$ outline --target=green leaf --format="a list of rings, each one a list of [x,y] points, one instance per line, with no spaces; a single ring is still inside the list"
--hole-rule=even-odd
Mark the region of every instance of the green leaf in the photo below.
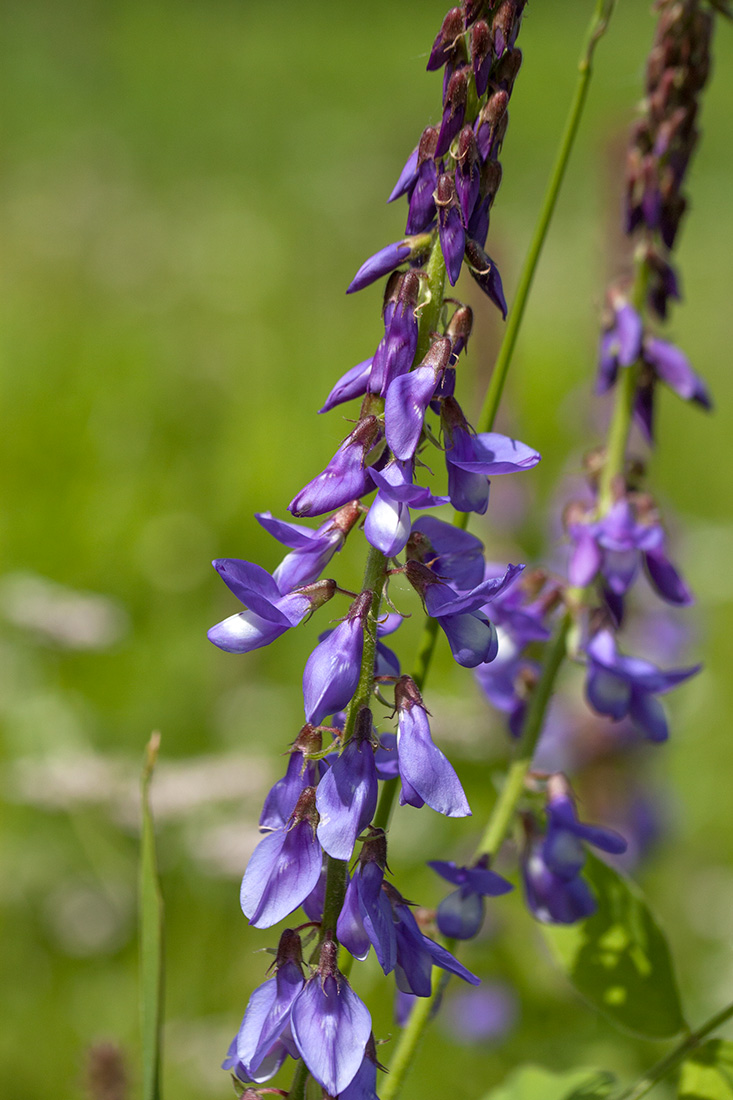
[[[717,1039],[707,1042],[687,1056],[681,1068],[678,1092],[679,1100],[733,1100],[733,1042]]]
[[[148,743],[141,781],[142,825],[139,894],[141,1006],[143,1100],[160,1100],[160,1075],[163,986],[163,903],[158,881],[154,826],[149,797],[150,786],[160,744],[160,734],[154,733]]]
[[[538,1066],[525,1065],[512,1072],[500,1085],[485,1096],[482,1100],[605,1100],[612,1090],[617,1081],[609,1072],[586,1068],[573,1070],[558,1074]]]
[[[580,994],[622,1029],[647,1038],[659,1039],[674,1036],[685,1028],[673,966],[667,942],[639,891],[621,875],[600,860],[589,854],[584,872],[598,901],[598,911],[585,921],[569,927],[549,925],[543,927],[551,948]]]

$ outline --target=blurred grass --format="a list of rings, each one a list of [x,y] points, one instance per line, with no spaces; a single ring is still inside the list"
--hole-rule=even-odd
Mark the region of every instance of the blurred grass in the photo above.
[[[115,4],[7,0],[2,13],[0,89],[5,119],[0,195],[0,329],[4,423],[0,443],[3,569],[7,578],[21,571],[113,598],[129,617],[129,629],[105,649],[62,647],[6,618],[0,629],[4,783],[0,953],[6,1026],[0,1033],[0,1091],[19,1100],[83,1094],[84,1051],[93,1040],[114,1039],[124,1046],[133,1082],[139,1086],[134,895],[136,860],[134,770],[152,728],[162,729],[170,786],[159,839],[168,942],[166,1093],[181,1100],[230,1094],[219,1061],[264,967],[258,951],[271,937],[248,930],[237,904],[238,878],[255,837],[259,795],[300,723],[300,670],[313,640],[312,627],[242,661],[209,647],[204,629],[234,608],[207,561],[227,554],[276,565],[279,551],[251,518],[260,509],[283,515],[288,499],[323,465],[346,430],[340,415],[313,416],[337,375],[372,351],[379,337],[379,290],[345,299],[344,288],[364,257],[403,231],[403,212],[383,203],[422,126],[437,118],[439,80],[423,68],[444,5],[375,1],[365,7],[280,3],[276,9],[228,0],[122,0]],[[663,394],[652,483],[679,514],[678,558],[700,596],[692,654],[705,660],[707,673],[672,700],[673,740],[654,756],[654,768],[672,784],[672,835],[645,877],[657,911],[677,950],[691,1017],[711,1011],[733,991],[730,797],[733,633],[730,626],[732,525],[725,441],[733,431],[728,380],[732,150],[729,138],[733,61],[731,29],[719,27],[715,76],[703,108],[704,138],[691,175],[692,208],[679,249],[686,296],[670,330],[710,383],[719,407],[712,420]],[[586,120],[535,287],[505,403],[503,425],[542,450],[544,462],[513,491],[495,482],[492,508],[480,529],[492,554],[538,559],[550,526],[556,482],[596,440],[602,418],[587,402],[604,285],[618,263],[617,216],[622,149],[653,28],[646,3],[621,3],[599,58]],[[564,1069],[577,1055],[632,1073],[657,1051],[619,1038],[574,1002],[548,964],[518,897],[496,907],[502,933],[471,948],[470,965],[519,987],[520,1029],[492,1051],[453,1046],[437,1025],[406,1095],[476,1096],[522,1058]],[[490,240],[509,291],[514,284],[566,110],[590,3],[533,1],[521,36],[526,62],[515,92]],[[477,808],[490,802],[489,757],[501,741],[464,674],[441,654],[434,681],[446,736],[457,735],[455,757]],[[470,827],[406,812],[391,861],[404,894],[435,905],[438,885],[409,863],[448,845],[470,849]],[[500,335],[500,322],[473,299],[481,311],[462,389],[478,402]],[[241,797],[200,761],[216,753],[243,772]],[[489,721],[494,739],[479,765],[459,736]],[[354,544],[343,553],[342,583],[358,585],[359,555]],[[380,1035],[394,1030],[384,994],[374,1012]],[[520,499],[526,510],[517,534],[501,516]],[[407,664],[419,625],[416,615],[400,644]],[[377,996],[379,975],[368,967],[359,991]],[[399,605],[417,609],[398,584]]]

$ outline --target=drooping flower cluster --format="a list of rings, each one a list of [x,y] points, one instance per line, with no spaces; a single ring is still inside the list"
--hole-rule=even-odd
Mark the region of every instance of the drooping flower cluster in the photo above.
[[[415,678],[402,674],[398,659],[382,639],[400,626],[400,615],[380,616],[381,597],[391,574],[399,571],[415,587],[426,612],[443,630],[455,660],[466,668],[492,661],[498,649],[492,606],[509,592],[525,567],[511,564],[487,574],[480,540],[430,514],[413,513],[449,503],[460,512],[486,512],[491,476],[532,469],[541,457],[532,447],[494,432],[475,433],[455,396],[458,365],[471,334],[472,310],[465,304],[444,301],[444,280],[454,286],[463,263],[488,296],[506,313],[500,274],[485,251],[490,211],[502,176],[498,158],[508,121],[507,105],[522,57],[515,45],[525,0],[468,4],[446,15],[430,56],[428,69],[444,68],[442,125],[425,130],[390,199],[407,196],[407,236],[366,261],[348,289],[353,292],[387,274],[381,338],[373,355],[343,374],[327,397],[321,413],[360,398],[358,420],[323,470],[296,494],[288,507],[294,517],[325,517],[317,530],[263,513],[258,522],[290,551],[272,573],[250,562],[224,558],[213,565],[244,608],[209,630],[210,641],[228,652],[244,653],[272,643],[288,630],[304,623],[327,602],[345,594],[351,600],[342,619],[323,628],[303,670],[304,724],[292,745],[285,772],[267,794],[259,825],[265,831],[243,875],[240,905],[253,926],[269,929],[303,906],[308,923],[282,933],[272,976],[252,996],[225,1064],[243,1082],[266,1082],[288,1057],[300,1060],[329,1096],[372,1100],[377,1063],[369,1012],[336,964],[339,944],[359,960],[373,949],[380,965],[406,996],[427,997],[434,965],[475,984],[478,979],[420,927],[409,903],[387,878],[386,833],[374,823],[381,783],[399,783],[400,803],[457,818],[471,814],[459,775],[431,734],[429,713]],[[357,596],[321,575],[361,521],[369,550],[367,578]],[[486,867],[470,872],[474,899],[507,891],[510,885]],[[425,452],[434,446],[444,454],[443,488],[429,484]],[[394,712],[375,719],[371,708],[377,688],[379,700],[393,690]],[[302,949],[316,926],[317,945],[305,969]]]

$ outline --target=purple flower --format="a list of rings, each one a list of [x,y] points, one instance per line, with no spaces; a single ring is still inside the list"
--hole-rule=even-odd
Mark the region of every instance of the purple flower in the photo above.
[[[468,69],[464,67],[455,71],[451,76],[447,84],[444,99],[444,106],[441,125],[436,146],[436,157],[442,157],[447,152],[453,139],[462,128],[465,116],[468,84]]]
[[[504,320],[508,311],[500,274],[496,265],[477,240],[475,238],[467,240],[465,253],[469,272],[474,280],[500,311]]]
[[[472,28],[471,41],[471,52],[477,97],[481,98],[487,90],[490,71],[493,60],[493,47],[490,29],[486,21],[482,19],[476,22]]]
[[[652,367],[658,377],[683,399],[694,402],[707,410],[711,409],[712,403],[709,393],[703,381],[693,370],[687,358],[675,345],[657,338],[647,336],[644,341],[643,354],[645,363]]]
[[[484,916],[484,897],[502,895],[513,889],[513,885],[488,868],[488,857],[483,857],[471,867],[459,866],[451,861],[429,861],[428,866],[449,882],[459,888],[440,902],[436,916],[437,925],[442,934],[449,938],[462,940],[472,938],[479,932]]]
[[[367,386],[372,366],[373,359],[369,358],[349,369],[338,381],[329,394],[319,413],[324,413],[343,403],[356,397],[363,397],[367,390]]]
[[[386,883],[383,888],[392,904],[397,942],[397,964],[395,974],[398,988],[403,992],[423,997],[431,995],[431,967],[436,966],[454,974],[473,985],[478,985],[481,981],[466,968],[449,952],[422,933],[404,898],[390,884]]]
[[[279,541],[293,550],[287,555],[273,573],[273,578],[283,594],[316,581],[334,554],[342,549],[346,536],[360,517],[361,511],[358,501],[354,500],[348,503],[327,520],[315,531],[300,525],[275,519],[269,512],[255,515],[260,524]]]
[[[268,1063],[274,1050],[276,1060],[286,1049],[281,1042],[282,1033],[288,1028],[292,1006],[303,985],[301,942],[298,933],[288,928],[281,935],[274,967],[276,971],[275,976],[256,989],[251,996],[236,1040],[236,1056],[251,1080],[260,1082],[272,1076]]]
[[[497,646],[496,630],[479,608],[490,602],[512,583],[524,569],[523,565],[509,565],[502,578],[490,578],[468,592],[457,593],[448,585],[440,581],[431,569],[417,562],[409,561],[404,569],[407,578],[423,597],[427,613],[438,621],[445,633],[455,660],[465,667],[472,667],[491,660],[496,656]]]
[[[323,472],[304,487],[288,505],[288,509],[294,516],[316,516],[341,507],[353,500],[359,498],[369,491],[371,487],[367,467],[367,457],[380,440],[381,430],[377,417],[369,415],[360,420],[356,427],[343,442]]]
[[[285,828],[305,787],[315,787],[318,777],[318,767],[315,761],[307,761],[307,754],[320,752],[322,744],[322,735],[312,725],[306,724],[302,728],[291,749],[285,776],[278,780],[270,790],[265,799],[259,823],[261,829],[273,830]]]
[[[333,940],[326,940],[321,949],[320,963],[317,971],[305,985],[293,1004],[291,1015],[291,1025],[294,1042],[310,1073],[323,1087],[329,1096],[336,1097],[351,1084],[361,1067],[367,1044],[371,1034],[371,1017],[366,1007],[352,989],[336,966],[337,946]]]
[[[596,392],[602,393],[607,391],[615,382],[619,367],[629,367],[635,364],[641,356],[643,332],[643,322],[637,311],[623,297],[617,297],[611,302],[612,322],[602,334],[599,355],[599,372]]]
[[[474,511],[482,514],[487,510],[489,495],[489,476],[534,468],[540,460],[540,454],[519,441],[492,432],[473,434],[458,404],[453,398],[447,398],[443,403],[441,418],[444,433],[446,466],[448,471],[449,495],[454,508],[459,511]]]
[[[405,233],[412,234],[420,233],[429,227],[436,215],[436,208],[434,196],[437,182],[437,167],[431,153],[420,157],[418,170],[410,200],[408,216]],[[437,131],[431,130],[435,140],[437,138]]]
[[[353,603],[345,619],[319,643],[306,662],[303,678],[303,689],[306,720],[315,725],[319,725],[327,715],[335,713],[345,707],[355,692],[359,679],[363,649],[365,623],[371,607],[372,592],[364,591]]]
[[[600,630],[586,645],[588,664],[586,687],[586,698],[592,709],[617,721],[628,715],[636,728],[650,740],[663,741],[668,737],[668,727],[663,708],[655,696],[669,691],[699,671],[701,665],[664,671],[642,658],[623,656],[618,652],[613,634],[608,630]]]
[[[425,414],[442,375],[448,366],[452,350],[450,340],[446,337],[438,337],[433,342],[423,360],[417,368],[392,380],[386,392],[385,401],[385,433],[388,445],[397,459],[405,461],[413,458],[421,437]]]
[[[451,996],[441,1017],[443,1027],[447,1029],[454,1041],[464,1045],[477,1044],[497,1043],[506,1038],[515,1025],[518,1014],[517,996],[509,986],[501,982],[483,982],[480,988],[462,991]]]
[[[413,794],[418,795],[418,807],[426,803],[438,812],[450,817],[470,816],[471,811],[456,772],[442,751],[433,743],[427,714],[418,688],[410,676],[402,676],[395,685],[395,705],[398,715],[397,749],[399,771],[403,786],[401,801],[415,805]]]
[[[470,126],[465,126],[460,134],[457,155],[457,163],[455,179],[455,189],[463,217],[463,224],[468,226],[479,197],[480,187],[480,161],[474,132]]]
[[[664,553],[665,534],[650,500],[645,497],[620,497],[600,520],[588,522],[569,522],[568,531],[575,544],[569,565],[568,576],[572,584],[583,587],[591,583],[600,571],[611,593],[621,597],[628,589],[637,574],[640,557],[644,561],[650,580],[662,598],[673,604],[686,605],[692,603],[692,595],[677,571]]]
[[[527,838],[522,866],[527,904],[536,918],[542,922],[570,924],[591,915],[596,909],[596,901],[589,887],[580,874],[585,862],[584,841],[611,854],[620,854],[626,850],[626,840],[613,831],[579,822],[567,783],[562,775],[553,775],[548,782],[548,802],[546,808],[548,827],[544,837],[537,833],[535,821],[529,815],[525,819]]]
[[[367,388],[370,393],[384,395],[393,379],[409,371],[413,363],[417,344],[418,324],[416,312],[419,290],[419,280],[416,272],[408,271],[400,279],[396,290],[390,298],[385,308],[384,319],[385,331],[373,358]]]
[[[318,838],[324,850],[335,859],[350,860],[357,836],[370,823],[376,809],[378,792],[371,713],[368,707],[363,707],[357,717],[353,736],[318,785],[316,793],[316,804],[320,817],[317,832]]]
[[[233,615],[210,629],[207,635],[211,643],[228,652],[246,653],[269,644],[292,627],[298,625],[315,609],[331,598],[335,590],[335,582],[331,580],[321,581],[282,595],[279,587],[274,578],[258,565],[237,559],[219,559],[212,562],[213,566],[230,589],[245,605],[245,611]]]
[[[424,487],[413,484],[413,460],[404,462],[396,461],[390,463],[380,471],[370,470],[370,476],[379,489],[368,513],[364,530],[368,542],[389,557],[394,557],[404,549],[411,532],[411,521],[410,506],[418,508],[432,507],[448,503],[448,497],[435,497]]]
[[[368,836],[363,843],[357,866],[347,888],[345,900],[337,925],[338,940],[355,958],[365,959],[372,945],[385,975],[390,973],[396,965],[396,938],[391,906],[383,887],[386,864],[386,840],[383,830],[370,827]]]
[[[463,591],[475,588],[484,578],[483,544],[476,536],[455,526],[425,514],[415,521],[408,548],[408,558],[428,565],[439,579],[448,583],[456,590]]]
[[[255,927],[266,928],[274,925],[298,907],[315,887],[321,872],[322,854],[316,835],[317,816],[315,806],[315,790],[307,787],[301,795],[286,827],[270,833],[259,843],[251,857],[243,878],[240,896],[242,910]]]
[[[431,244],[430,234],[420,234],[395,242],[384,247],[366,261],[360,268],[347,289],[347,293],[352,293],[364,288],[383,276],[388,274],[405,262],[415,260],[422,257],[427,251]]]
[[[453,7],[446,15],[432,47],[427,66],[427,71],[434,71],[440,69],[448,60],[458,39],[462,37],[464,30],[464,14],[461,7]]]
[[[453,179],[449,174],[442,174],[438,179],[435,199],[438,210],[440,245],[445,261],[448,278],[452,287],[457,282],[463,259],[466,241],[465,231]]]

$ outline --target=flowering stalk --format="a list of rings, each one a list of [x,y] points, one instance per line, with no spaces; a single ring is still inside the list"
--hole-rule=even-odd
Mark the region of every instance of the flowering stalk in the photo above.
[[[707,405],[705,389],[686,364],[681,364],[661,341],[642,343],[643,322],[637,320],[648,298],[661,316],[667,308],[663,290],[677,284],[668,275],[661,290],[659,271],[672,271],[664,245],[671,248],[677,227],[665,226],[663,213],[657,222],[647,226],[645,240],[637,250],[635,286],[630,296],[631,327],[639,332],[637,349],[627,351],[629,322],[616,312],[618,329],[613,336],[622,347],[620,372],[604,460],[600,471],[594,520],[599,528],[615,519],[620,484],[625,482],[628,439],[635,410],[639,412],[640,386],[651,390],[650,365],[682,395]],[[597,828],[578,824],[565,785],[553,788],[554,778],[548,785],[548,823],[578,846],[578,858],[565,866],[552,855],[551,835],[532,841],[536,870],[530,859],[524,869],[529,904],[539,919],[570,922],[588,914],[595,908],[594,899],[577,873],[583,862],[578,839],[590,840],[609,851],[624,851],[623,839]],[[559,671],[567,655],[571,627],[594,596],[587,586],[592,574],[567,589],[565,610],[547,647],[541,672],[527,704],[519,711],[523,716],[517,752],[474,857],[474,861],[495,856],[513,825],[542,728],[547,707]],[[692,674],[695,668],[665,674],[645,662],[619,657],[610,636],[599,634],[586,643],[589,664],[588,697],[592,707],[617,718],[628,711],[605,699],[605,678],[630,699],[620,706],[629,709],[645,735],[657,740],[666,736],[666,724],[650,692],[664,690]],[[669,4],[661,0],[662,15],[648,80],[652,97],[655,79],[664,87],[663,68],[658,55],[666,49],[667,65],[678,63],[674,36],[697,33],[700,46],[691,48],[690,84],[696,92],[702,85],[699,72],[707,70],[707,43],[712,17],[696,4]],[[436,981],[431,1001],[416,1005],[395,1053],[384,1100],[395,1100],[441,989]],[[665,600],[680,603],[691,602],[686,588],[660,549],[660,537],[650,525],[634,537],[647,556],[651,578]],[[507,332],[484,408],[483,426],[493,422],[516,335],[512,328]],[[520,319],[539,249],[533,248],[522,284],[524,298],[511,317]],[[668,183],[663,202],[674,221],[683,209]],[[428,666],[435,638],[426,635],[420,653],[421,671]],[[676,120],[694,115],[681,92],[682,104],[676,103]],[[631,573],[610,578],[623,592],[630,582]],[[651,435],[651,409],[647,410],[647,435]],[[663,109],[662,120],[651,118],[661,130],[665,121]],[[653,238],[655,231],[662,234],[662,244]],[[597,39],[591,32],[590,50]],[[685,138],[689,150],[695,140]]]

